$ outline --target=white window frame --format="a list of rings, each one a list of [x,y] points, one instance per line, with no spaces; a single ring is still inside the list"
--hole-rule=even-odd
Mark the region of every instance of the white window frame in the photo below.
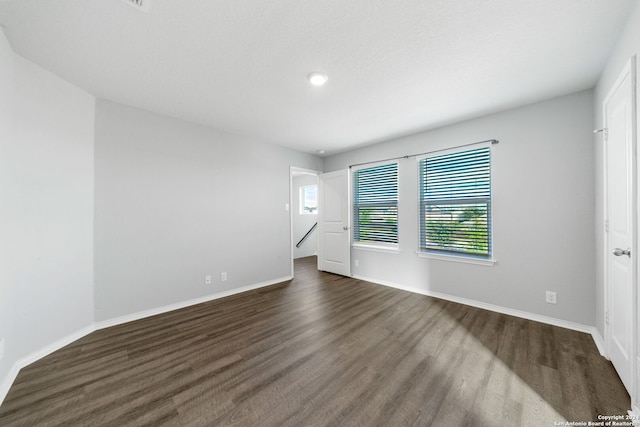
[[[493,175],[493,168],[492,143],[489,141],[472,146],[456,147],[448,149],[436,151],[416,157],[416,166],[418,174],[418,247],[416,252],[418,257],[425,258],[481,265],[492,266],[497,262],[494,258],[494,228],[493,214],[494,210],[493,201],[493,181],[490,185],[491,190],[489,198],[488,226],[489,251],[489,255],[477,255],[469,253],[459,252],[451,252],[443,250],[432,249],[424,249],[422,239],[424,226],[422,216],[422,184],[421,167],[420,162],[425,159],[487,147],[490,149],[490,174]]]
[[[395,253],[399,251],[400,234],[399,232],[400,228],[399,219],[400,204],[399,191],[400,187],[399,176],[400,168],[398,160],[388,161],[374,162],[351,167],[351,203],[352,225],[351,246],[355,248],[380,252],[388,252]],[[396,164],[397,172],[396,178],[397,184],[396,214],[397,218],[396,233],[396,243],[372,241],[357,241],[355,234],[357,227],[357,216],[355,212],[356,206],[355,181],[356,173],[361,170],[386,165]]]
[[[299,202],[299,213],[302,215],[317,215],[318,208],[317,204],[318,192],[318,184],[311,184],[309,185],[305,185],[300,187]],[[306,199],[305,198],[305,189],[311,187],[316,187],[316,207],[314,211],[310,212],[305,209],[306,205],[305,204]]]

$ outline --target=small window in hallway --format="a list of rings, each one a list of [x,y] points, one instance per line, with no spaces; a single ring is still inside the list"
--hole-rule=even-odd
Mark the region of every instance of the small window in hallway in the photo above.
[[[317,214],[317,185],[310,185],[308,186],[301,187],[300,192],[300,214]]]

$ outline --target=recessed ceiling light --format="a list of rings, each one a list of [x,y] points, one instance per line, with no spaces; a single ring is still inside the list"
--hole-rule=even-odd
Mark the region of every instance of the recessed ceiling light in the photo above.
[[[329,77],[325,74],[320,72],[311,72],[307,77],[310,83],[315,86],[320,86],[324,85],[327,81]]]

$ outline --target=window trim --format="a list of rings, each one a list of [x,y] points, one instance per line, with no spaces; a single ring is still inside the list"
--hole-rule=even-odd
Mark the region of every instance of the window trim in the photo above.
[[[381,242],[375,243],[365,243],[355,242],[350,246],[354,249],[374,252],[389,253],[395,254],[399,253],[399,248],[398,244],[393,244]]]
[[[498,261],[492,257],[490,258],[478,258],[462,254],[446,253],[436,253],[424,251],[419,251],[415,254],[420,258],[422,258],[438,260],[455,262],[478,265],[489,266],[494,266]]]
[[[351,189],[350,194],[351,204],[350,208],[351,220],[351,225],[352,229],[350,235],[351,247],[359,249],[386,252],[395,252],[399,251],[400,243],[400,193],[400,175],[399,177],[400,165],[398,159],[393,159],[367,163],[353,166],[350,167],[350,183]],[[396,164],[397,199],[396,197],[397,226],[396,237],[397,243],[366,241],[361,241],[355,240],[356,218],[354,214],[356,204],[355,201],[355,177],[357,172],[364,169],[374,168],[380,166],[391,165]]]
[[[494,257],[495,251],[494,231],[493,180],[493,170],[494,166],[493,157],[492,141],[484,141],[471,146],[467,145],[449,148],[428,153],[415,157],[418,181],[417,183],[418,197],[417,201],[418,207],[418,246],[416,254],[419,258],[423,258],[479,265],[492,266],[498,262]],[[488,222],[490,225],[488,232],[488,238],[490,243],[489,252],[486,256],[460,252],[423,249],[421,238],[423,225],[421,212],[422,206],[421,200],[422,194],[422,178],[420,168],[420,162],[427,158],[435,157],[487,147],[489,148],[490,158],[490,177],[491,181],[490,188],[489,205],[490,205]]]

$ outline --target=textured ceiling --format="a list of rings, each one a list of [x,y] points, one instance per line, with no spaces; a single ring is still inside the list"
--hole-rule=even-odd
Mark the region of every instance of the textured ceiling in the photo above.
[[[638,0],[188,0],[152,0],[149,13],[143,13],[119,0],[1,0],[0,23],[16,52],[98,97],[195,122],[230,132],[312,153],[321,148],[328,154],[594,86],[627,16]],[[310,71],[322,71],[329,75],[329,82],[321,88],[310,86],[305,78]]]

